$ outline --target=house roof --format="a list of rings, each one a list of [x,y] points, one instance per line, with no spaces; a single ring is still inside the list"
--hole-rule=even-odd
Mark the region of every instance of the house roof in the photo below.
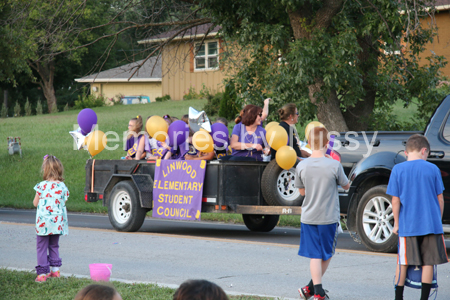
[[[74,80],[80,82],[162,82],[162,76],[161,59],[155,56],[148,59],[136,72],[131,78],[131,76],[136,69],[144,60],[142,60],[131,63],[107,70],[87,76],[80,78]]]
[[[211,23],[207,23],[209,24],[205,24],[193,27],[177,35],[173,40],[181,40],[197,38],[203,38],[208,31],[207,37],[216,36],[221,28],[221,26],[216,26]],[[174,30],[163,33],[138,41],[138,45],[139,44],[162,42],[167,40],[177,33],[180,29]]]
[[[438,10],[446,10],[450,9],[450,0],[435,0],[434,5],[437,11]]]

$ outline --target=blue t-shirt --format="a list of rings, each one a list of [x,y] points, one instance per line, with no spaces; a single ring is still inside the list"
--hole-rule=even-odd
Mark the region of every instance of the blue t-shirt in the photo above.
[[[439,202],[436,196],[443,193],[444,188],[440,171],[438,167],[433,164],[421,159],[407,161],[399,164],[393,167],[386,194],[400,198],[399,230],[398,232],[400,237],[415,236],[421,236],[429,234],[443,234],[443,229],[441,219],[441,214]]]
[[[241,123],[237,123],[233,128],[232,135],[238,135],[238,142],[242,143],[251,144],[260,144],[265,149],[265,138],[266,132],[264,128],[258,125],[254,133],[253,134],[249,134],[246,129],[246,126]],[[252,157],[261,162],[264,159],[262,158],[263,152],[261,151],[257,151],[256,149],[248,150],[245,149],[239,150],[232,149],[232,156]]]

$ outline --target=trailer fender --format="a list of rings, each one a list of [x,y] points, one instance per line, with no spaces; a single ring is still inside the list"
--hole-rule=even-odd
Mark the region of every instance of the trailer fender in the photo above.
[[[139,193],[139,200],[141,207],[145,208],[152,209],[153,191],[153,180],[150,175],[146,174],[114,174],[110,179],[106,185],[103,193],[104,195],[103,206],[108,206],[111,192],[113,188],[118,182],[126,180],[133,182],[135,186]]]

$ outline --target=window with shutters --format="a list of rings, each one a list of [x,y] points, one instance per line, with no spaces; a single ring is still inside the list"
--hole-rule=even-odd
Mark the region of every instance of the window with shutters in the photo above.
[[[219,68],[219,45],[218,41],[209,41],[202,44],[198,43],[195,44],[194,61],[194,70],[215,70]]]

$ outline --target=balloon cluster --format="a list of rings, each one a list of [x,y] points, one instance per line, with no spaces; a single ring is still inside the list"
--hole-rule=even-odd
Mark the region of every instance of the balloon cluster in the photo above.
[[[266,132],[266,139],[269,144],[276,152],[275,158],[278,165],[283,169],[288,170],[292,168],[295,164],[297,160],[297,156],[295,150],[291,147],[287,145],[289,141],[287,131],[276,122],[270,122],[265,126]],[[332,149],[333,147],[335,137],[331,134],[330,140],[326,154],[330,155],[334,159],[340,161],[340,154]],[[323,124],[317,121],[312,121],[306,126],[305,131],[305,137],[308,138],[311,130],[316,127],[325,127]],[[302,148],[303,150],[307,150],[311,151],[308,143],[308,149]]]
[[[88,151],[92,157],[100,153],[105,147],[107,142],[107,138],[103,131],[98,130],[92,131],[97,123],[97,114],[91,109],[87,108],[82,110],[81,110],[77,117],[77,120],[79,127],[77,130],[71,131],[69,133],[74,139],[78,150],[83,149]]]
[[[189,135],[190,128],[195,132],[192,138],[192,143],[197,150],[206,153],[214,151],[214,146],[219,147],[227,147],[229,143],[228,130],[224,124],[216,123],[211,126],[204,112],[199,112],[190,107],[190,114],[189,119],[193,126],[188,126],[184,121],[178,120],[174,122],[169,126],[163,118],[159,116],[153,116],[146,122],[146,129],[150,136],[161,142],[168,142],[169,147],[179,146],[186,142]],[[200,119],[200,115],[202,119],[200,123],[196,121]]]
[[[277,151],[275,157],[277,163],[282,169],[288,170],[292,168],[295,164],[297,157],[295,150],[291,147],[287,145],[288,143],[288,135],[285,129],[276,122],[271,122],[266,125],[266,139],[268,143],[273,149]]]

